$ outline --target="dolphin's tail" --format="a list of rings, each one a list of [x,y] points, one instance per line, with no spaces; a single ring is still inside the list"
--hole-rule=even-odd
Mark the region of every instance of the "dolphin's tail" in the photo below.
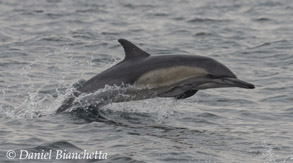
[[[79,96],[80,94],[77,92],[76,92],[71,95],[70,96],[70,97],[65,100],[64,101],[62,105],[57,109],[56,114],[57,114],[61,113],[65,111],[71,107],[73,106],[75,98]]]
[[[75,99],[75,97],[69,97],[71,98],[67,98],[59,108],[57,109],[56,114],[58,114],[62,112],[63,112],[69,108],[73,106],[73,102]]]

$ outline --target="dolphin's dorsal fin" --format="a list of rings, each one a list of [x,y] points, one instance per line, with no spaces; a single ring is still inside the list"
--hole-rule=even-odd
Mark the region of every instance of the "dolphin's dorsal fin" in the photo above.
[[[122,46],[124,48],[125,54],[125,58],[124,60],[136,59],[140,58],[144,58],[150,56],[150,54],[149,54],[138,47],[129,41],[124,39],[119,39],[118,41]]]

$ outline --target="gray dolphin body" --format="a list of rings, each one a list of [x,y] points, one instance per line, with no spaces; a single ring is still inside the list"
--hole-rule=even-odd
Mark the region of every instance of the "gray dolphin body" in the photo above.
[[[118,102],[134,100],[138,100],[156,97],[174,97],[178,99],[182,99],[187,98],[195,94],[199,90],[211,88],[232,87],[237,87],[251,89],[255,88],[255,85],[237,79],[236,75],[224,65],[217,61],[208,57],[191,55],[174,55],[152,56],[125,39],[118,39],[119,43],[123,46],[125,52],[125,56],[124,60],[114,66],[95,76],[84,83],[70,96],[56,112],[59,113],[64,111],[73,106],[76,97],[82,94],[88,94],[96,92],[98,90],[105,88],[106,85],[118,87],[119,89],[102,92],[99,95],[91,97],[103,99],[103,104],[106,104],[110,102]],[[94,101],[96,99],[90,99]]]

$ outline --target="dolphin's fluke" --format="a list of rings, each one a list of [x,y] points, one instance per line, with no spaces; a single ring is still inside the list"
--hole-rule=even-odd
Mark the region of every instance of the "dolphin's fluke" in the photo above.
[[[129,41],[124,39],[119,39],[118,41],[122,46],[124,49],[125,53],[125,57],[124,61],[125,60],[140,58],[144,58],[150,56],[150,54],[149,54],[138,47]]]
[[[56,112],[56,114],[63,112],[73,106],[73,103],[75,99],[75,97],[71,97],[67,99],[66,99],[63,103],[58,109]]]
[[[81,94],[77,92],[74,92],[74,93],[70,95],[71,96],[67,98],[63,103],[57,110],[56,112],[57,114],[65,111],[70,108],[74,105],[74,101],[76,98],[77,97]]]

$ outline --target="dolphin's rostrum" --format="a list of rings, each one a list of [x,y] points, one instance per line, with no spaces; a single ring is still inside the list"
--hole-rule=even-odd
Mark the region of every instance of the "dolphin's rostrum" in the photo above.
[[[118,39],[119,43],[123,46],[125,53],[125,58],[121,62],[90,79],[77,88],[75,92],[60,106],[56,113],[62,112],[73,106],[76,97],[82,94],[88,94],[93,93],[108,86],[114,86],[119,89],[104,92],[92,97],[99,98],[97,101],[102,99],[104,105],[110,102],[118,102],[151,98],[158,97],[174,97],[178,99],[182,99],[187,98],[195,94],[199,90],[211,88],[232,87],[237,87],[249,89],[255,88],[254,85],[237,79],[236,75],[224,65],[213,59],[208,57],[192,55],[174,55],[152,56],[132,43],[124,39]]]

